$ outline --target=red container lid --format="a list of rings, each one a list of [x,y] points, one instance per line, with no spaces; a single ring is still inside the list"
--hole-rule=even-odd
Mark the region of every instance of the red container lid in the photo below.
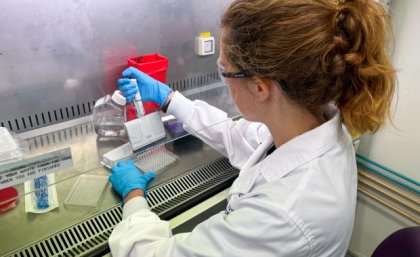
[[[9,187],[0,190],[0,213],[2,213],[6,212],[11,209],[12,209],[17,205],[18,201],[18,191],[13,187]]]

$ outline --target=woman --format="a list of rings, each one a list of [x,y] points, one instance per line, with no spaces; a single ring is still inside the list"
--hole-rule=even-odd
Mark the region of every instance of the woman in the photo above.
[[[136,76],[143,99],[156,102],[184,123],[186,129],[228,157],[232,164],[242,170],[229,191],[227,210],[198,225],[192,232],[172,236],[168,222],[162,220],[150,211],[143,196],[148,182],[153,178],[153,173],[141,174],[132,163],[120,163],[112,169],[111,183],[124,198],[123,220],[114,230],[109,240],[112,256],[344,256],[349,243],[355,214],[357,177],[355,157],[349,132],[360,133],[378,130],[388,116],[395,85],[395,74],[386,53],[386,16],[382,7],[372,0],[348,0],[337,3],[327,0],[235,0],[222,17],[221,49],[218,64],[222,80],[228,85],[233,100],[243,115],[242,120],[221,122],[218,126],[209,126],[227,119],[225,113],[201,101],[192,101],[131,67],[122,74],[126,77]],[[128,79],[119,79],[120,88],[130,102],[138,87]]]

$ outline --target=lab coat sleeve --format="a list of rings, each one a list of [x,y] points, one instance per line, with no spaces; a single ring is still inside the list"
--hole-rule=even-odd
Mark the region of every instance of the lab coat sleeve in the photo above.
[[[222,212],[213,216],[199,225],[190,233],[183,233],[172,236],[169,223],[161,220],[147,208],[142,208],[126,217],[116,227],[108,240],[113,257],[138,256],[146,257],[157,256],[165,257],[174,256],[199,256],[203,257],[224,256],[237,257],[250,256],[314,256],[309,242],[295,222],[285,211],[277,209],[262,201],[250,200],[243,200],[236,209],[228,214]]]
[[[191,101],[178,92],[175,92],[168,109],[168,113],[173,115],[184,124],[184,129],[191,134],[199,138],[216,150],[228,158],[234,167],[241,168],[262,141],[269,133],[267,127],[261,123],[254,122],[250,122],[244,119],[234,121],[230,118],[228,118],[227,113],[204,102],[199,100]]]

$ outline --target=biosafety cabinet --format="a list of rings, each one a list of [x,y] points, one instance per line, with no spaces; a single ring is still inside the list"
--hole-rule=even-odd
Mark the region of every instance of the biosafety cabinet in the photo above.
[[[239,115],[230,99],[228,89],[220,82],[217,72],[218,44],[220,15],[229,1],[220,0],[190,1],[186,0],[140,1],[62,1],[58,2],[6,0],[0,4],[0,124],[4,133],[11,132],[1,137],[0,196],[0,256],[100,256],[108,252],[107,240],[114,226],[121,220],[122,210],[121,199],[108,182],[109,168],[119,159],[132,159],[145,168],[157,171],[156,177],[149,185],[147,200],[153,211],[164,219],[170,220],[175,233],[189,230],[206,217],[225,208],[225,191],[239,173],[226,158],[195,137],[185,133],[175,119],[153,108],[165,126],[164,137],[133,152],[130,148],[128,138],[99,138],[94,129],[92,113],[97,100],[117,89],[117,80],[128,65],[127,58],[154,53],[164,56],[170,61],[165,77],[167,85],[193,100],[203,100],[227,112],[230,119]],[[208,124],[203,130],[219,124]],[[211,200],[211,207],[202,203]],[[2,156],[13,151],[14,155]]]
[[[95,132],[92,114],[98,99],[115,91],[122,71],[129,66],[128,59],[155,53],[167,58],[169,65],[164,72],[166,84],[193,100],[202,100],[227,112],[226,119],[202,128],[197,134],[222,124],[230,119],[239,117],[239,113],[230,99],[228,89],[219,79],[217,69],[220,15],[231,1],[221,0],[128,0],[124,1],[102,0],[29,1],[21,0],[2,0],[0,6],[0,256],[101,256],[109,252],[107,239],[122,216],[121,199],[108,182],[111,166],[119,159],[133,159],[141,168],[155,170],[157,174],[149,186],[146,198],[152,210],[162,218],[170,221],[174,233],[189,231],[197,224],[213,214],[224,210],[226,206],[226,193],[239,171],[233,167],[225,157],[195,137],[186,133],[176,119],[159,111],[159,107],[150,107],[149,111],[165,125],[163,137],[134,151],[130,147],[128,137],[116,139],[100,138]],[[359,167],[358,208],[351,247],[355,253],[364,246],[360,236],[368,234],[363,222],[364,205],[373,207],[374,212],[385,213],[388,220],[397,220],[399,224],[418,224],[418,183],[359,155],[357,159]]]

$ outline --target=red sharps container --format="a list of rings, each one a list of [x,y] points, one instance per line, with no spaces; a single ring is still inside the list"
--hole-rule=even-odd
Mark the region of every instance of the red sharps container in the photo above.
[[[128,58],[128,66],[136,68],[152,77],[153,78],[163,83],[166,83],[166,74],[168,67],[168,60],[166,57],[156,53],[151,53],[143,56],[135,57]],[[161,107],[153,102],[143,102],[144,109],[146,114],[153,112]],[[127,121],[137,118],[137,117],[133,103],[130,103],[129,108],[127,108]]]

